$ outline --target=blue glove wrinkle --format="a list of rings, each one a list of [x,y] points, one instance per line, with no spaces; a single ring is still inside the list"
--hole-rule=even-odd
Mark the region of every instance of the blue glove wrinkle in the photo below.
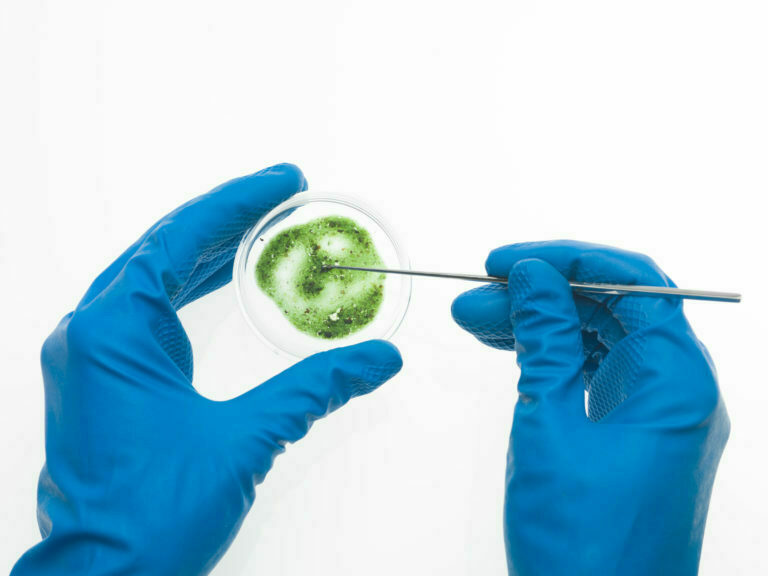
[[[599,366],[603,359],[615,344],[627,335],[621,324],[614,314],[611,308],[613,300],[609,297],[600,296],[594,297],[574,293],[573,297],[580,320],[585,361],[584,366],[584,372],[587,389],[589,391],[590,376]]]
[[[635,390],[639,365],[642,360],[645,346],[645,336],[641,333],[636,333],[621,342],[611,350],[610,354],[605,356],[596,370],[585,376],[588,394],[587,405],[587,415],[590,420],[596,422],[600,421],[614,409],[625,401]]]
[[[208,294],[211,290],[217,288],[231,280],[233,259],[240,241],[240,237],[230,237],[225,243],[213,246],[207,249],[188,274],[188,279],[186,283],[170,291],[170,299],[175,309],[179,310],[188,304]],[[223,284],[207,282],[211,277],[219,275],[223,268],[228,272],[222,279]]]
[[[191,343],[178,317],[174,314],[167,313],[160,316],[154,325],[153,330],[154,337],[160,346],[189,382],[192,382],[194,373],[194,364]]]

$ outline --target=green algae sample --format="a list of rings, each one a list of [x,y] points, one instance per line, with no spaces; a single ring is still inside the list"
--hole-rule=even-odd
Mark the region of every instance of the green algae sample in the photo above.
[[[374,319],[383,300],[384,275],[367,272],[323,268],[330,265],[366,267],[382,267],[383,263],[368,232],[351,219],[339,216],[328,216],[290,227],[282,231],[269,241],[260,256],[255,271],[258,286],[277,305],[284,315],[298,330],[315,337],[326,339],[342,338],[365,327]]]

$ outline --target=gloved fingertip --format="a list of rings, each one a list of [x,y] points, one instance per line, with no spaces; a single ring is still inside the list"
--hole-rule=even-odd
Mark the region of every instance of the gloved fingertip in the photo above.
[[[471,331],[470,326],[480,323],[485,324],[491,319],[505,318],[508,313],[508,297],[503,286],[498,284],[489,284],[459,294],[452,303],[451,312],[454,319],[461,327]]]
[[[471,290],[460,294],[454,299],[451,305],[451,316],[458,325],[466,330],[467,328],[468,322],[473,315],[473,312],[475,308],[475,299],[473,296]]]
[[[498,284],[488,284],[460,294],[452,304],[451,310],[454,321],[464,330],[471,334],[483,344],[496,348],[507,350],[514,349],[514,339],[513,328],[510,321],[510,310],[509,297],[505,286]]]
[[[554,303],[561,307],[565,307],[569,313],[575,313],[575,307],[570,286],[566,278],[547,262],[539,259],[525,259],[515,263],[509,274],[508,287],[513,318],[515,312],[530,307],[535,307]]]
[[[500,246],[490,251],[485,262],[485,269],[487,274],[497,276],[502,276],[507,274],[512,266],[518,261],[525,258],[521,254],[521,250],[536,244],[531,242],[524,242]]]
[[[494,249],[490,251],[486,259],[484,266],[487,274],[495,275],[494,273],[498,271],[500,262],[502,260],[507,260],[503,257],[506,247],[507,246],[503,246]]]
[[[352,355],[359,361],[375,362],[380,361],[387,362],[396,361],[402,363],[402,358],[399,349],[392,343],[386,340],[380,339],[373,339],[345,347],[332,350],[326,353],[332,353],[337,352]]]
[[[398,347],[387,340],[369,340],[358,344],[354,345],[355,351],[361,361],[371,366],[376,365],[387,366],[391,373],[386,379],[388,379],[398,373],[403,366],[403,358]]]
[[[383,340],[370,340],[351,346],[328,351],[323,353],[327,361],[331,356],[334,364],[340,368],[345,374],[344,378],[351,387],[350,397],[370,392],[391,378],[401,370],[403,365],[403,359],[397,347],[390,342]]]
[[[296,165],[292,163],[279,163],[260,170],[245,178],[268,176],[271,178],[278,178],[284,188],[294,192],[307,190],[308,186],[308,182],[301,169]]]
[[[370,348],[375,352],[375,362],[370,363],[363,371],[363,380],[367,381],[371,386],[377,387],[389,380],[402,370],[403,364],[403,358],[398,348],[390,342],[382,340],[376,340],[369,343]]]

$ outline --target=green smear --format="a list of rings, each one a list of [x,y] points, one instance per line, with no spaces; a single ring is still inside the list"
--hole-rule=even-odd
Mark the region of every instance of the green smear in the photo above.
[[[271,298],[290,322],[299,330],[312,336],[325,339],[342,338],[365,327],[375,318],[383,299],[384,274],[334,269],[324,271],[322,266],[335,265],[366,267],[382,267],[383,263],[368,232],[348,217],[328,216],[285,229],[268,242],[260,256],[255,271],[258,285],[265,294]]]

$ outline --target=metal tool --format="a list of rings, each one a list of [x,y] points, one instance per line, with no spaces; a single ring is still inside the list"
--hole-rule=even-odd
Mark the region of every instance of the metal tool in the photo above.
[[[623,295],[628,294],[652,296],[673,296],[686,299],[737,303],[741,301],[741,294],[733,293],[685,289],[656,286],[569,282],[573,290],[581,292],[614,295]],[[507,284],[507,278],[496,276],[429,272],[397,269],[389,269],[335,265],[323,266],[324,270],[335,269],[354,270],[381,273],[442,278],[494,283]]]

